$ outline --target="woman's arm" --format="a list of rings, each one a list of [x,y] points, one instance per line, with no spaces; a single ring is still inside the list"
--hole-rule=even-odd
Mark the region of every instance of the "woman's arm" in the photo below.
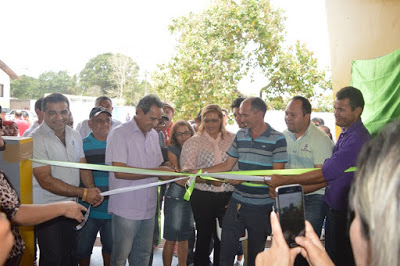
[[[68,218],[74,219],[81,223],[83,219],[82,211],[86,211],[86,208],[84,206],[72,201],[65,201],[63,202],[39,205],[41,204],[25,204],[21,205],[12,220],[13,223],[20,225],[36,225],[60,216],[64,216]]]
[[[176,170],[179,172],[180,171],[179,166],[178,157],[173,153],[169,150],[168,150],[167,154],[168,160],[172,165],[175,169]]]

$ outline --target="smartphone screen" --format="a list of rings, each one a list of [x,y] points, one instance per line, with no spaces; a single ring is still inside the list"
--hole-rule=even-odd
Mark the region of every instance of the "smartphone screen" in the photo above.
[[[289,247],[294,247],[298,245],[295,242],[295,237],[301,235],[303,236],[305,232],[304,204],[304,199],[302,187],[301,185],[288,185],[286,186],[281,186],[276,188],[278,214],[283,234],[287,243],[288,243]]]

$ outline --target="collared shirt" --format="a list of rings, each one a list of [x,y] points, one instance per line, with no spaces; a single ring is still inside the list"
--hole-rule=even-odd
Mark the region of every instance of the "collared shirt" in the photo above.
[[[92,131],[87,137],[83,139],[83,147],[87,163],[102,165],[105,165],[105,157],[106,147],[107,141],[101,141],[93,137]],[[92,170],[93,177],[95,186],[100,189],[100,191],[104,192],[109,190],[109,172],[103,171]],[[108,204],[109,198],[107,195],[99,206],[95,207],[92,206],[90,213],[90,218],[103,219],[111,219],[111,215],[108,214]],[[88,208],[89,204],[82,202],[80,198],[78,202]],[[81,181],[80,187],[85,187]]]
[[[231,145],[235,136],[233,133],[228,132],[227,131],[223,139],[220,132],[215,140],[205,130],[203,133],[195,135],[186,141],[183,146],[180,161],[181,169],[199,169],[211,167],[224,162],[227,158],[226,152]],[[233,191],[233,186],[225,183],[220,186],[215,186],[204,183],[196,183],[195,188],[203,191],[216,192],[220,192]]]
[[[315,165],[322,165],[326,159],[331,157],[334,145],[333,141],[326,135],[326,133],[319,129],[311,122],[303,135],[296,139],[295,133],[290,132],[289,130],[286,130],[282,133],[285,135],[287,143],[288,161],[285,166],[286,170],[287,169],[314,168]],[[316,191],[308,194],[325,194],[325,187]]]
[[[286,140],[283,134],[275,130],[266,122],[267,130],[265,131],[255,139],[252,138],[251,131],[247,128],[243,128],[238,131],[232,145],[227,152],[228,155],[238,159],[239,170],[260,170],[273,169],[273,163],[287,163],[287,145]],[[232,198],[233,198],[240,203],[251,205],[266,205],[274,202],[274,200],[269,197],[268,185],[255,187],[247,186],[241,184],[236,186]]]
[[[137,125],[135,119],[131,119],[129,122],[125,123],[111,131],[107,139],[106,160],[106,165],[112,165],[112,162],[119,162],[131,167],[144,168],[156,168],[163,162],[163,158],[159,144],[159,140],[157,132],[153,129],[144,135]],[[140,220],[149,219],[154,216],[157,204],[157,187],[149,188],[135,191],[112,195],[110,195],[108,212],[132,220]],[[142,185],[159,181],[157,177],[152,177],[136,180],[117,179],[112,171],[109,174],[109,186],[110,190],[124,187]]]
[[[65,137],[66,147],[55,134],[53,130],[44,122],[32,133],[33,143],[33,158],[36,159],[61,161],[70,162],[79,162],[81,158],[85,158],[82,146],[82,140],[78,132],[67,126],[65,128]],[[41,188],[36,178],[33,178],[33,201],[37,204],[42,204],[62,201],[65,200],[75,200],[75,198],[58,195]],[[80,178],[79,169],[55,166],[51,166],[51,176],[73,186],[79,186]],[[44,166],[43,164],[33,163],[33,168]]]
[[[351,167],[355,166],[359,152],[364,144],[369,141],[371,137],[368,131],[360,120],[356,121],[347,131],[343,128],[338,140],[334,148],[332,156],[324,162],[322,169],[324,177],[328,183],[326,189],[324,200],[330,208],[343,211],[347,209],[348,205],[348,193],[354,176],[354,172],[345,173],[344,171]]]
[[[80,133],[82,139],[86,138],[92,130],[90,128],[88,123],[89,119],[87,119],[77,124],[76,130]],[[111,126],[111,127],[110,131],[117,126],[122,124],[121,122],[115,119],[112,119]]]
[[[30,137],[32,132],[37,128],[38,128],[40,124],[39,125],[38,121],[35,121],[32,126],[25,131],[22,136],[25,137]]]

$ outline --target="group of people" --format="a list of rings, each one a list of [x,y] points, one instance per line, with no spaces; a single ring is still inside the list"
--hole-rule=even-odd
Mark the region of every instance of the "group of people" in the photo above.
[[[30,127],[31,127],[31,122],[29,119],[29,115],[27,112],[23,112],[19,110],[16,110],[13,120],[7,120],[6,117],[6,113],[4,109],[0,114],[0,116],[3,122],[3,127],[2,131],[4,136],[23,136],[24,132]]]
[[[294,96],[287,105],[284,119],[288,129],[281,133],[265,122],[267,107],[261,97],[237,98],[230,107],[240,130],[235,134],[226,130],[226,114],[220,106],[212,104],[203,107],[196,119],[196,128],[183,120],[172,122],[176,110],[171,103],[163,102],[155,95],[144,96],[136,106],[136,113],[129,121],[122,123],[112,118],[112,100],[106,97],[98,97],[88,119],[78,124],[77,131],[67,126],[70,114],[68,98],[56,92],[43,98],[38,106],[38,122],[29,134],[33,139],[33,158],[37,159],[139,168],[150,170],[193,173],[204,172],[208,173],[241,170],[255,170],[317,168],[313,171],[298,175],[273,175],[262,182],[246,182],[235,180],[211,180],[198,177],[189,201],[184,200],[186,179],[170,183],[165,193],[163,236],[166,240],[163,252],[163,265],[171,265],[175,243],[177,243],[178,265],[186,265],[193,250],[191,243],[195,238],[194,265],[209,265],[210,254],[213,249],[213,265],[234,265],[236,256],[242,255],[240,238],[246,229],[248,236],[247,265],[302,265],[306,263],[313,265],[399,265],[399,229],[393,228],[398,220],[398,169],[399,124],[394,124],[370,143],[371,136],[360,119],[364,106],[362,92],[353,87],[346,87],[337,92],[334,105],[336,124],[343,129],[336,143],[311,121],[311,104],[305,97]],[[91,207],[89,219],[80,231],[75,230],[76,220],[81,221],[83,215],[73,216],[58,212],[39,221],[18,222],[22,224],[36,224],[36,234],[40,251],[40,265],[89,265],[94,241],[100,231],[104,265],[136,265],[151,265],[159,199],[158,188],[154,187],[102,197],[101,192],[114,189],[148,184],[173,178],[168,176],[152,176],[136,173],[94,171],[33,163],[33,187],[34,203],[51,208],[54,204],[65,204],[78,198],[84,209]],[[287,184],[302,184],[305,196],[306,235],[295,239],[299,246],[290,250],[283,237],[278,220],[274,212],[275,188]],[[381,240],[390,235],[377,232],[377,219],[383,218],[383,209],[372,206],[377,198],[386,198],[384,203],[391,216],[385,224],[392,234],[390,245]],[[12,209],[7,216],[10,220],[23,210],[17,199],[12,208],[3,208],[3,198],[1,211]],[[23,251],[21,244],[16,253],[11,252],[9,261],[18,261]],[[319,239],[325,219],[325,251]],[[273,233],[272,247],[264,252],[267,237]],[[344,171],[357,164],[358,170],[353,182],[354,173]],[[351,224],[349,237],[348,214],[356,212]],[[377,245],[388,247],[381,255]],[[222,235],[218,234],[217,226],[222,226]],[[12,225],[15,238],[17,228]]]

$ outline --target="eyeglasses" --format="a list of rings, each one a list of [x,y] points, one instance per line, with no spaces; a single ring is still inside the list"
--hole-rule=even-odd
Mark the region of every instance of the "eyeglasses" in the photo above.
[[[213,124],[218,123],[220,122],[220,119],[206,119],[204,120],[205,124],[215,123]]]
[[[176,137],[179,138],[183,136],[187,136],[186,137],[191,135],[190,131],[186,131],[184,132],[180,132],[175,134]]]

